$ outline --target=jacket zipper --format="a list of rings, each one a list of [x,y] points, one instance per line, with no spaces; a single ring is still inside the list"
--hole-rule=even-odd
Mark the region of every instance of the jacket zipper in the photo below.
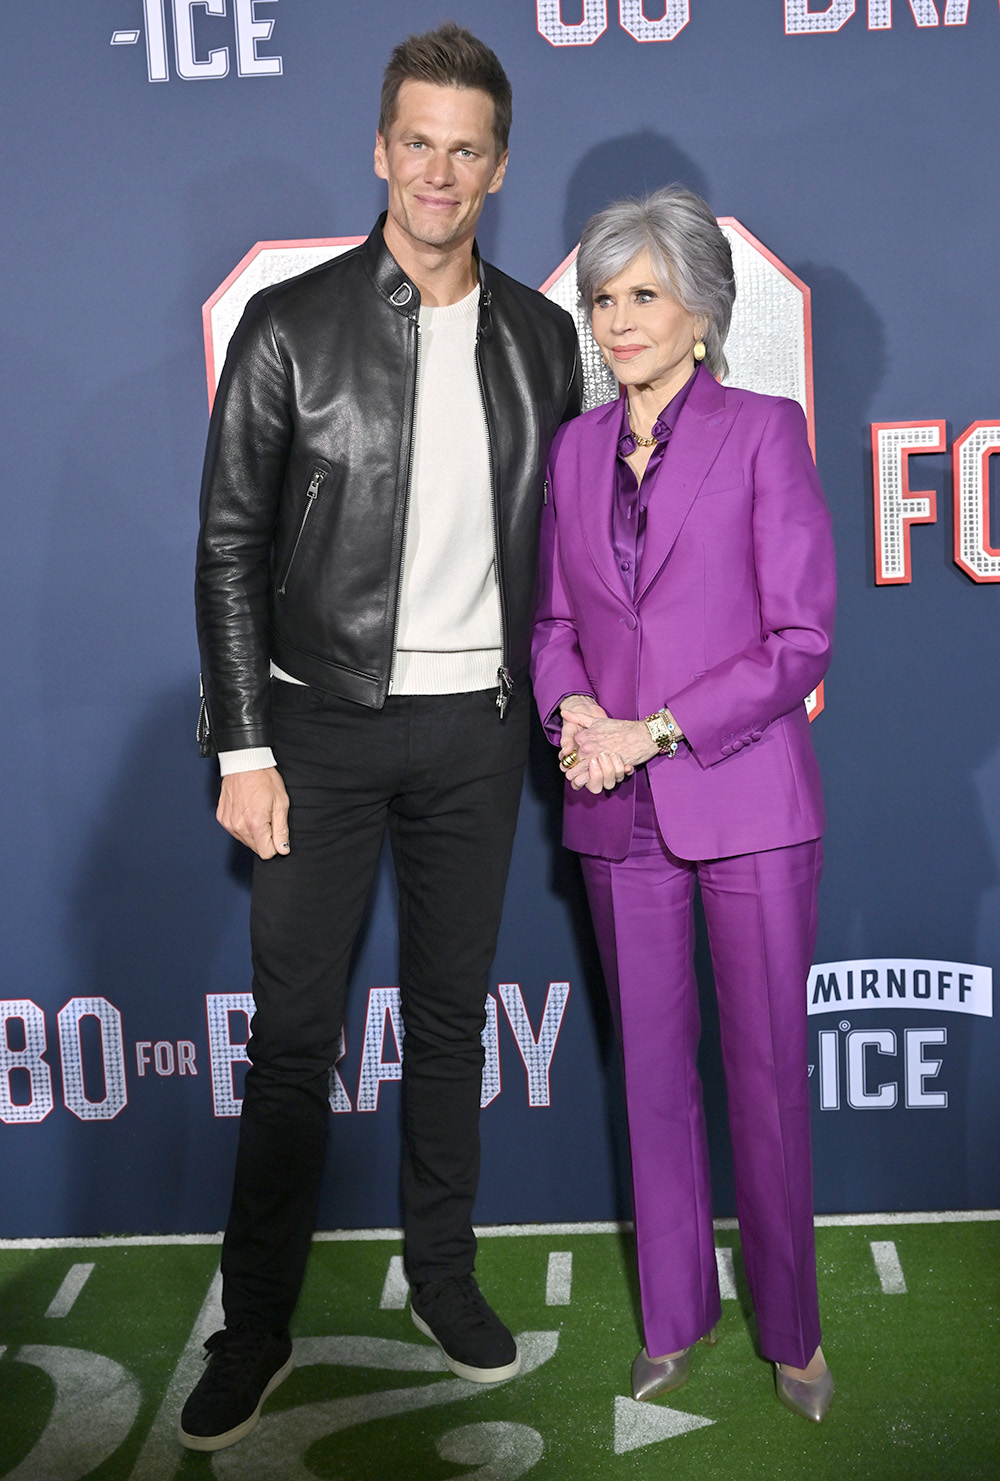
[[[513,679],[509,669],[506,665],[502,665],[497,671],[498,683],[498,690],[496,702],[500,719],[503,719],[507,705],[513,691]]]
[[[495,441],[492,430],[480,355],[481,334],[477,326],[475,360],[488,444],[491,505],[494,535],[495,569],[500,606],[503,653],[504,660],[509,650],[507,627],[508,623],[507,602],[502,559],[500,523],[496,492]],[[497,670],[498,686],[496,700],[499,718],[503,719],[514,687],[511,673],[505,661]],[[489,308],[491,296],[490,291],[484,287],[481,310]]]
[[[399,556],[395,571],[395,603],[392,618],[392,632],[389,661],[390,680],[396,646],[406,533],[409,509],[410,480],[412,465],[417,391],[418,365],[420,350],[420,323],[409,319],[414,342],[413,373],[409,399],[406,456],[403,484],[405,491],[400,519]]]
[[[199,673],[199,691],[200,701],[196,732],[196,737],[200,756],[204,758],[211,756],[214,751],[214,745],[212,740],[211,723],[204,688],[203,676]]]
[[[321,486],[327,475],[322,469],[314,468],[306,494],[306,504],[300,525],[278,589],[278,594],[284,595],[288,578],[292,568],[310,514],[314,506]]]

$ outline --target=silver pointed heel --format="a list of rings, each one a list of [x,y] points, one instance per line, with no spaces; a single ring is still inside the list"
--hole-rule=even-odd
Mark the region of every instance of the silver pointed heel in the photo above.
[[[829,1368],[812,1380],[794,1378],[783,1373],[779,1365],[775,1363],[775,1378],[777,1395],[783,1404],[793,1412],[812,1422],[819,1423],[827,1413],[834,1393],[834,1380]]]
[[[693,1345],[674,1357],[655,1359],[650,1358],[644,1346],[632,1364],[632,1384],[633,1396],[636,1401],[645,1401],[684,1385],[690,1375]],[[714,1345],[718,1342],[717,1328],[713,1328],[698,1340],[703,1344]]]
[[[687,1348],[675,1357],[665,1358],[657,1360],[651,1359],[644,1346],[637,1355],[632,1366],[632,1386],[633,1396],[636,1401],[646,1401],[684,1385],[690,1375],[692,1347]]]

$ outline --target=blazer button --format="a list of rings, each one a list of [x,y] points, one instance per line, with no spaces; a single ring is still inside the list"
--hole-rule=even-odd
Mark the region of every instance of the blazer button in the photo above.
[[[620,623],[630,630],[634,631],[637,625],[637,620],[632,614],[620,618]]]
[[[750,737],[751,741],[756,742],[760,740],[763,732],[757,731],[752,731]]]
[[[729,756],[732,752],[732,746],[729,744],[724,744],[720,747],[720,751],[723,756]]]

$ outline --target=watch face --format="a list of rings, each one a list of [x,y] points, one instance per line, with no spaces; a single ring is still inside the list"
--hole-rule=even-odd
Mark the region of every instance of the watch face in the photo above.
[[[676,727],[672,721],[668,720],[665,714],[661,711],[645,717],[644,722],[659,753],[672,756],[676,753],[678,742],[675,736]]]

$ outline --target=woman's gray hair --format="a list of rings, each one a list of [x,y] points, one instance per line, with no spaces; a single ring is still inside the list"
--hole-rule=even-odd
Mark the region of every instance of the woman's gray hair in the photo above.
[[[642,252],[647,251],[659,285],[687,311],[707,319],[705,364],[712,374],[722,378],[729,371],[723,348],[729,329],[736,288],[730,244],[705,200],[680,185],[669,185],[641,198],[627,198],[613,203],[588,221],[582,233],[576,268],[580,302],[590,315],[598,289],[620,274]]]

